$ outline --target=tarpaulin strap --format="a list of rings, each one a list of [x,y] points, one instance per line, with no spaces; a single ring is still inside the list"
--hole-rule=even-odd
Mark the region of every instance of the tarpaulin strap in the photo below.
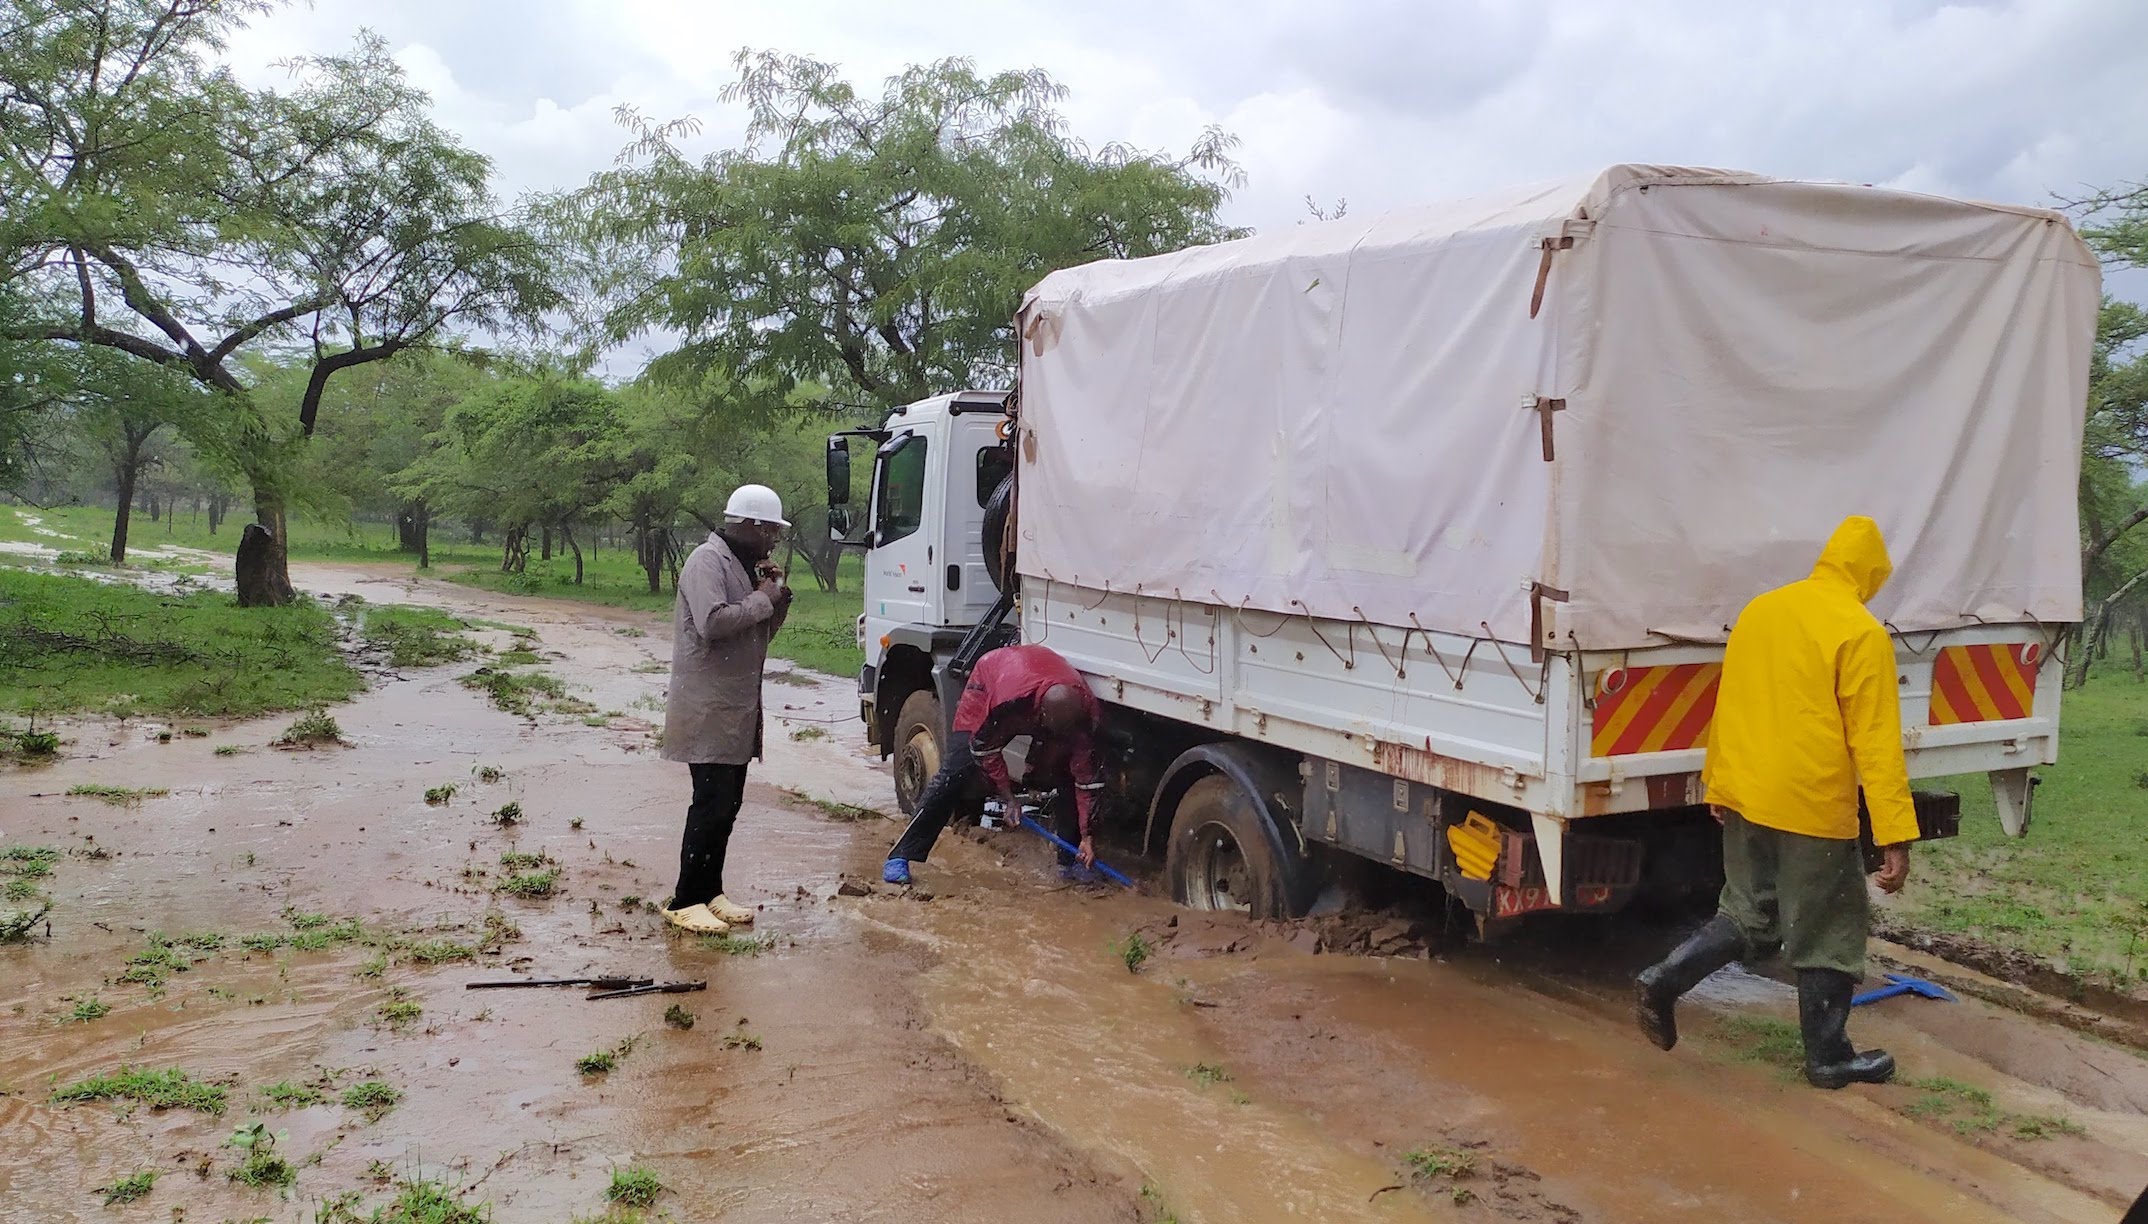
[[[1543,461],[1548,462],[1554,461],[1554,431],[1552,414],[1566,409],[1567,403],[1564,398],[1550,398],[1533,395],[1524,401],[1524,409],[1537,412],[1540,419],[1541,449]]]
[[[1890,622],[1883,622],[1888,631],[1897,638],[1913,657],[1921,657],[1930,650],[1944,630],[1931,631],[1923,648],[1914,647],[1909,641],[1908,635]]]
[[[1217,641],[1214,624],[1214,612],[1210,611],[1210,626],[1208,636],[1209,658],[1208,665],[1205,669],[1187,652],[1185,646],[1186,605],[1179,588],[1173,588],[1173,599],[1179,613],[1179,633],[1178,638],[1180,653],[1194,670],[1203,675],[1213,675],[1217,665]]]
[[[1439,652],[1430,632],[1423,627],[1413,612],[1410,618],[1417,631],[1425,637],[1427,646],[1427,653],[1440,668],[1458,691],[1463,688],[1463,680],[1460,674],[1448,668]],[[1405,639],[1404,652],[1406,657],[1407,639]],[[1467,665],[1467,656],[1463,665],[1465,672]]]
[[[1338,652],[1319,630],[1316,622],[1308,607],[1301,600],[1293,599],[1289,602],[1303,611],[1309,627],[1315,636],[1339,661],[1343,662],[1346,670],[1354,670],[1354,628],[1350,639],[1351,657],[1346,658],[1342,653]]]
[[[1166,620],[1166,643],[1153,653],[1148,652],[1145,642],[1142,637],[1141,618],[1141,605],[1142,595],[1141,588],[1137,584],[1133,597],[1133,630],[1137,645],[1144,655],[1147,663],[1153,665],[1169,647],[1170,635],[1170,623],[1167,607]]]
[[[1543,704],[1545,700],[1541,683],[1537,690],[1531,690],[1525,677],[1514,665],[1505,652],[1502,644],[1490,628],[1488,622],[1480,621],[1480,626],[1506,666],[1536,704]]]
[[[1288,622],[1288,614],[1279,614],[1281,618],[1276,626],[1265,633],[1255,632],[1246,628],[1241,615],[1246,606],[1250,601],[1250,597],[1244,597],[1240,603],[1232,608],[1234,621],[1238,624],[1241,630],[1255,637],[1265,639],[1275,636]],[[1220,605],[1224,599],[1212,588],[1211,594]]]
[[[1084,606],[1081,610],[1086,612],[1096,609],[1109,599],[1112,593],[1108,579],[1103,588],[1103,595],[1094,603]]]
[[[1570,593],[1562,589],[1550,587],[1539,581],[1532,581],[1529,588],[1531,607],[1530,648],[1532,662],[1545,662],[1546,653],[1543,641],[1543,602],[1548,599],[1554,602],[1566,602]],[[1549,436],[1547,431],[1547,459]],[[1486,624],[1486,632],[1491,632]]]
[[[1353,605],[1353,610],[1366,625],[1376,647],[1390,667],[1395,672],[1398,679],[1406,679],[1406,669],[1389,656],[1379,638],[1375,627],[1359,606]],[[1409,635],[1406,631],[1402,646],[1405,661]]]
[[[1529,308],[1529,317],[1533,319],[1537,317],[1544,298],[1555,252],[1573,248],[1575,239],[1571,236],[1541,239],[1542,253]]]

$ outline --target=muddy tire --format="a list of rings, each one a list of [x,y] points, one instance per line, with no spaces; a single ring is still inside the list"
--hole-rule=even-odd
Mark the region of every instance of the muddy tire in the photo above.
[[[943,753],[941,705],[930,691],[918,690],[905,700],[897,716],[892,744],[892,763],[898,807],[905,816],[914,814],[918,797],[939,768]]]
[[[987,499],[982,517],[981,538],[987,572],[995,588],[1003,593],[1010,590],[1014,579],[1014,552],[1006,529],[1014,508],[1014,478],[1010,475],[1004,479]]]
[[[1255,918],[1287,918],[1303,916],[1317,879],[1309,862],[1289,852],[1271,819],[1235,780],[1219,774],[1200,778],[1186,790],[1173,815],[1166,855],[1166,871],[1175,901],[1191,909],[1244,912]]]

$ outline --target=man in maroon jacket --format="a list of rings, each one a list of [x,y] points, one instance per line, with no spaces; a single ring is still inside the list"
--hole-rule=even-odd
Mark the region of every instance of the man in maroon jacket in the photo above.
[[[979,774],[989,780],[1011,815],[1019,812],[1003,751],[1014,737],[1030,736],[1024,779],[1066,778],[1073,786],[1081,865],[1087,869],[1094,861],[1091,826],[1094,795],[1101,783],[1093,739],[1101,720],[1101,707],[1076,671],[1057,653],[1042,646],[1020,645],[990,651],[977,662],[957,707],[940,769],[919,794],[912,820],[891,851],[882,872],[886,883],[908,884],[910,862],[923,862],[970,784]]]

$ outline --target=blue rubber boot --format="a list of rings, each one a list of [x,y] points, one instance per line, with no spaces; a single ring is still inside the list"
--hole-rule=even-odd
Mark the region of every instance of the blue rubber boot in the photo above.
[[[900,858],[890,858],[884,863],[882,879],[885,883],[893,885],[909,885],[911,881],[908,861]]]

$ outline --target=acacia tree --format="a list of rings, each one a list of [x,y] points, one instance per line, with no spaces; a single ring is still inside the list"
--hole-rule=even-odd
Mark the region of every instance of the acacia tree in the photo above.
[[[675,142],[695,128],[691,119],[657,124],[628,107],[618,117],[636,135],[617,167],[558,204],[554,216],[582,250],[581,276],[594,290],[593,339],[611,345],[657,330],[681,337],[678,349],[655,363],[660,373],[722,372],[770,407],[817,383],[836,401],[884,410],[948,389],[1007,380],[1014,352],[1013,317],[1023,291],[1051,270],[1100,258],[1143,256],[1234,235],[1215,216],[1238,172],[1228,156],[1236,139],[1211,129],[1180,159],[1113,144],[1094,151],[1068,135],[1054,106],[1066,92],[1041,71],[980,74],[968,60],[950,59],[907,69],[873,97],[845,82],[834,65],[805,58],[744,50],[725,100],[744,104],[750,119],[745,147],[690,161]]]
[[[327,384],[336,373],[433,342],[452,327],[501,329],[534,322],[557,301],[537,242],[491,197],[488,163],[431,121],[426,95],[410,86],[378,37],[364,36],[350,54],[294,60],[289,90],[249,91],[211,61],[225,32],[268,5],[247,0],[20,0],[0,40],[0,183],[11,201],[0,221],[0,274],[33,308],[6,328],[12,338],[102,347],[184,372],[205,386],[240,397],[249,390],[240,358],[267,344],[302,344],[308,371],[292,428],[310,437]],[[258,574],[241,574],[241,602],[285,602],[291,595],[283,537],[285,489],[272,470],[253,470],[257,518],[273,532]]]
[[[2148,604],[2148,492],[2139,476],[2148,463],[2148,311],[2130,302],[2107,298],[2103,305],[2093,354],[2084,444],[2082,491],[2082,549],[2084,582],[2090,599],[2070,681],[2083,684],[2093,663],[2107,652],[2110,630],[2123,621],[2138,625]],[[2100,193],[2075,205],[2083,217],[2082,236],[2112,266],[2148,267],[2148,184]]]

